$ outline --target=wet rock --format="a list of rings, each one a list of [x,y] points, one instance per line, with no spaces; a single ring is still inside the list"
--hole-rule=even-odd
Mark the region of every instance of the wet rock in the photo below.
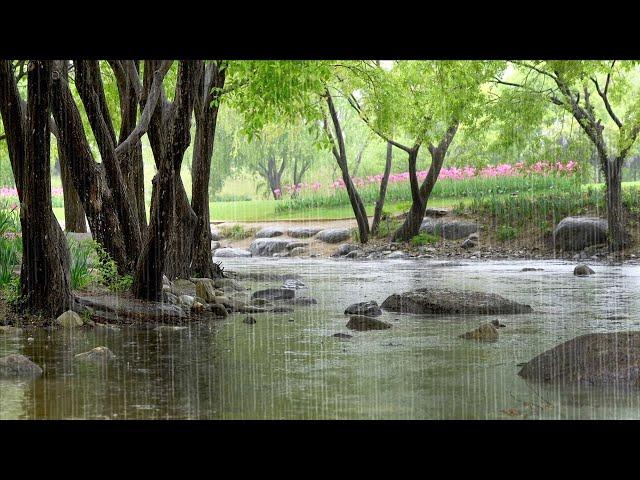
[[[43,372],[42,368],[23,355],[17,354],[11,354],[0,358],[0,378],[33,378],[41,376]]]
[[[294,247],[290,252],[290,256],[292,257],[296,257],[304,255],[307,253],[306,248],[302,247]]]
[[[301,297],[297,298],[289,299],[288,302],[290,304],[300,306],[306,306],[313,305],[317,304],[317,300],[313,298],[307,297]]]
[[[492,320],[490,323],[494,326],[499,328],[503,328],[507,326],[503,324],[498,320]]]
[[[102,346],[98,346],[89,351],[77,354],[74,357],[75,360],[84,362],[99,363],[103,363],[115,359],[116,356],[113,353],[109,348]]]
[[[248,316],[243,319],[243,323],[248,324],[254,324],[257,322],[255,318],[251,316]]]
[[[194,301],[192,305],[191,306],[191,311],[198,313],[205,311],[206,308],[204,304],[200,302]]]
[[[13,336],[17,336],[21,335],[24,331],[20,328],[11,326],[0,325],[0,335]]]
[[[222,317],[227,317],[228,313],[226,309],[222,304],[215,303],[209,305],[209,308],[213,316]]]
[[[252,253],[249,251],[243,249],[231,247],[225,247],[214,250],[213,257],[225,258],[240,257],[251,257]]]
[[[445,216],[450,212],[448,210],[443,208],[439,208],[427,207],[425,211],[425,217],[430,217],[437,218]]]
[[[400,250],[396,250],[386,256],[387,259],[405,259],[407,256],[404,252]]]
[[[116,325],[109,324],[103,323],[96,323],[95,326],[96,328],[101,329],[108,330],[114,332],[121,331],[121,328]]]
[[[293,313],[294,311],[294,309],[287,307],[282,306],[278,306],[271,309],[272,314],[273,313]]]
[[[447,221],[443,220],[434,220],[426,218],[421,225],[420,230],[429,234],[439,236],[449,240],[456,240],[468,237],[469,235],[478,231],[478,224],[472,222],[456,220]]]
[[[219,241],[221,238],[220,233],[217,229],[212,227],[211,230],[211,239],[214,241]]]
[[[341,244],[335,254],[337,256],[344,256],[349,254],[350,253],[359,249],[359,245],[349,244]]]
[[[239,282],[233,279],[229,278],[218,278],[213,280],[213,284],[215,288],[224,290],[225,291],[243,291],[246,289]]]
[[[73,328],[82,326],[84,323],[81,317],[75,312],[71,310],[68,310],[60,315],[60,316],[55,319],[55,324],[63,328]]]
[[[608,228],[608,222],[604,219],[593,217],[579,217],[567,217],[560,221],[554,230],[553,235],[556,248],[567,251],[577,251],[589,246],[607,242]]]
[[[175,305],[179,303],[179,298],[174,294],[168,291],[163,291],[163,301],[167,303]]]
[[[281,288],[292,289],[296,290],[297,289],[304,289],[308,288],[306,284],[300,280],[298,279],[290,278],[285,280]]]
[[[214,251],[222,247],[220,241],[212,241],[211,244],[211,250]]]
[[[479,326],[478,328],[460,335],[459,338],[481,341],[486,342],[494,342],[498,340],[499,334],[497,328],[491,323],[487,323]]]
[[[269,311],[269,309],[264,307],[261,307],[253,305],[243,305],[236,309],[237,312],[242,313],[264,313]]]
[[[523,272],[539,271],[543,271],[545,269],[541,268],[529,267],[525,267],[520,270]]]
[[[595,271],[588,266],[584,264],[580,264],[575,267],[573,272],[575,276],[588,276],[596,273],[595,272]]]
[[[362,315],[370,317],[374,317],[382,315],[382,311],[376,301],[367,301],[353,304],[347,307],[344,312],[347,315]]]
[[[348,259],[354,259],[358,258],[361,254],[362,253],[358,250],[353,250],[345,255],[344,257]]]
[[[271,301],[276,300],[282,300],[291,299],[295,297],[295,290],[287,288],[270,288],[266,289],[257,291],[252,294],[252,298],[260,298]]]
[[[196,295],[204,300],[208,303],[215,301],[215,293],[213,284],[210,279],[209,281],[204,280],[196,282]]]
[[[287,249],[291,251],[297,248],[303,248],[303,249],[308,247],[308,242],[294,241],[288,242]]]
[[[273,305],[273,304],[267,300],[263,298],[256,298],[252,300],[252,304],[256,306],[265,307],[269,308],[274,306]]]
[[[163,325],[157,327],[153,330],[163,333],[168,332],[166,333],[177,332],[187,330],[187,327],[183,326]]]
[[[540,354],[525,364],[517,374],[526,379],[546,383],[565,384],[581,384],[602,386],[606,385],[615,386],[640,386],[640,331],[600,333],[586,334],[567,341]]]
[[[461,244],[461,248],[466,249],[468,249],[475,248],[477,245],[476,241],[473,240],[469,238],[468,238]]]
[[[261,229],[255,234],[255,238],[270,238],[284,235],[284,228],[275,226],[273,227],[266,227]]]
[[[269,257],[276,253],[287,251],[287,245],[291,242],[283,239],[265,238],[259,238],[252,242],[249,248],[250,251],[253,256],[265,256]]]
[[[370,317],[362,315],[352,315],[350,319],[346,326],[350,329],[359,331],[378,330],[382,330],[391,328],[391,324],[388,323],[373,317]]]
[[[343,228],[331,228],[322,230],[316,234],[315,238],[326,243],[337,243],[342,242],[351,238],[351,234],[350,230]]]
[[[180,278],[173,281],[173,286],[176,288],[187,291],[192,291],[194,290],[196,286],[194,282],[190,280]]]
[[[349,339],[353,338],[353,336],[345,333],[336,333],[331,336],[333,337],[341,339]]]
[[[312,227],[292,227],[287,230],[288,237],[297,238],[308,238],[313,236],[320,232],[322,228]]]
[[[182,296],[178,297],[180,304],[190,308],[194,303],[195,301],[194,297],[189,295],[180,295]]]
[[[422,314],[508,314],[529,313],[533,311],[531,306],[511,301],[497,294],[472,291],[462,291],[440,288],[424,288],[389,296],[381,305],[382,309],[396,312]]]

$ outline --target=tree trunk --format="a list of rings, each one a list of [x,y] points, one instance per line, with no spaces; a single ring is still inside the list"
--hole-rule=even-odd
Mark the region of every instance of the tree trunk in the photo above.
[[[605,159],[606,165],[602,165],[605,169],[606,185],[607,215],[609,232],[610,248],[613,252],[620,252],[628,243],[628,238],[625,229],[625,218],[622,194],[621,177],[622,164],[624,160],[620,158]]]
[[[169,241],[165,263],[164,274],[171,280],[178,278],[188,278],[192,276],[191,271],[192,256],[195,238],[194,235],[198,219],[191,206],[181,178],[179,172],[176,172],[174,189],[175,195],[174,206],[172,214],[173,219],[169,236]]]
[[[87,233],[87,228],[85,214],[82,204],[73,183],[69,165],[62,152],[65,150],[59,148],[60,170],[64,199],[65,225],[65,232]]]
[[[373,220],[372,219],[371,233],[374,237],[377,234],[382,215],[386,194],[387,187],[392,165],[392,153],[393,145],[389,142],[387,142],[387,151],[385,168],[379,191],[378,199],[376,202]]]
[[[50,106],[49,101],[51,61],[31,61],[28,70],[28,94],[25,145],[25,152],[23,197],[21,205],[21,219],[23,246],[23,254],[21,274],[21,302],[22,308],[31,312],[52,316],[56,316],[70,307],[72,299],[67,259],[61,253],[60,241],[62,233],[58,224],[52,221],[50,171],[50,133],[49,124]]]

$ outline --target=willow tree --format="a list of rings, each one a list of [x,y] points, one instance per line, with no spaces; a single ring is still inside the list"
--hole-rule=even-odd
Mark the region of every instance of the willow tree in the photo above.
[[[511,69],[506,69],[493,80],[503,88],[515,89],[519,96],[535,101],[547,102],[571,114],[594,147],[600,167],[604,176],[606,188],[606,199],[610,246],[612,251],[618,252],[628,244],[628,236],[625,231],[626,215],[623,207],[621,178],[622,168],[640,132],[640,94],[630,83],[625,73],[636,68],[636,62],[616,61],[511,61]]]
[[[7,60],[0,60],[0,107],[12,168],[20,202],[20,218],[23,237],[23,254],[21,270],[21,305],[23,310],[50,316],[54,316],[69,308],[72,302],[69,273],[69,254],[64,235],[51,209],[50,152],[51,133],[50,128],[51,61],[32,60],[27,63],[27,100],[26,105],[21,98],[11,62]]]

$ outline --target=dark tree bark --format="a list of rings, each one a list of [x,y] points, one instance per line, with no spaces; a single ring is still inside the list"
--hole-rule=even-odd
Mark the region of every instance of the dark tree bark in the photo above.
[[[276,200],[281,197],[275,192],[277,191],[281,192],[282,188],[281,182],[284,171],[286,167],[286,155],[282,157],[282,161],[279,167],[277,165],[275,156],[271,153],[267,158],[266,166],[258,163],[258,172],[266,181],[271,193]]]
[[[78,194],[74,187],[69,163],[64,154],[60,154],[60,164],[61,168],[60,172],[64,198],[65,226],[65,232],[87,233],[87,228],[85,213]],[[59,149],[58,152],[65,151]]]
[[[162,95],[151,117],[148,132],[158,171],[154,178],[150,221],[142,251],[136,267],[133,288],[134,295],[138,298],[152,300],[160,300],[162,295],[162,276],[167,264],[169,246],[177,212],[176,203],[176,192],[184,153],[190,142],[190,128],[198,76],[198,61],[181,61],[179,66],[174,101],[170,102]],[[150,96],[151,80],[145,75],[144,83],[145,97]],[[156,61],[150,60],[145,63],[145,71],[152,72],[156,70]]]
[[[369,236],[369,226],[368,219],[364,205],[352,181],[349,173],[346,150],[341,125],[330,92],[326,90],[325,98],[335,134],[331,134],[326,117],[324,123],[325,131],[332,144],[332,152],[342,173],[342,176],[357,223],[359,235],[359,239],[361,243],[367,243]]]
[[[382,215],[386,194],[387,187],[392,165],[392,153],[393,145],[389,142],[387,142],[387,148],[385,168],[381,182],[377,201],[375,206],[374,215],[371,228],[371,234],[375,236],[377,234]]]
[[[222,273],[218,265],[213,262],[211,247],[212,238],[210,221],[209,200],[209,186],[213,151],[220,97],[220,93],[224,87],[226,72],[219,61],[207,63],[200,74],[198,85],[198,94],[195,99],[194,109],[195,113],[196,129],[192,160],[192,195],[191,206],[197,218],[191,255],[191,272],[193,276],[200,277],[214,278],[221,277]]]
[[[61,249],[52,238],[59,242],[62,233],[58,224],[52,221],[50,171],[50,135],[49,122],[50,108],[49,99],[51,67],[51,61],[30,61],[28,69],[28,92],[25,145],[23,194],[20,213],[22,230],[23,252],[21,275],[21,303],[24,310],[51,316],[56,316],[69,308],[72,301],[69,274],[68,253],[66,260],[61,253]]]
[[[407,241],[418,234],[426,211],[427,202],[436,183],[448,149],[458,129],[458,122],[454,121],[449,127],[443,137],[438,146],[429,145],[429,150],[432,161],[426,177],[421,185],[418,188],[417,169],[417,158],[420,146],[419,144],[415,145],[408,153],[409,157],[409,171],[412,196],[412,206],[407,214],[402,226],[395,232],[393,237],[394,241]]]

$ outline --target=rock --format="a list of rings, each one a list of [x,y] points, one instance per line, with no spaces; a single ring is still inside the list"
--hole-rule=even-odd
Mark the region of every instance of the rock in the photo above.
[[[162,277],[162,281],[164,287],[166,285],[171,286],[171,283],[167,276],[163,274]]]
[[[42,368],[23,355],[17,354],[11,354],[0,358],[0,378],[11,378],[22,377],[33,378],[41,376],[43,372]]]
[[[517,374],[526,379],[546,383],[554,383],[563,385],[572,384],[580,384],[600,386],[640,386],[640,331],[628,331],[630,332],[593,333],[579,336],[563,343],[540,354],[525,364]]]
[[[76,312],[69,310],[60,315],[55,321],[56,324],[64,328],[73,328],[82,326],[84,322],[80,316]]]
[[[173,286],[178,289],[188,291],[192,291],[194,290],[196,286],[194,282],[190,280],[180,278],[173,281]]]
[[[260,230],[255,234],[255,238],[270,238],[284,235],[284,229],[281,227],[265,227]]]
[[[355,251],[359,249],[359,245],[349,244],[341,244],[335,254],[337,256],[343,256],[347,255],[353,251]]]
[[[175,305],[179,303],[179,298],[175,295],[172,293],[168,291],[163,291],[163,301],[167,303],[169,303]]]
[[[477,329],[465,333],[459,336],[459,338],[482,341],[489,342],[494,342],[498,340],[499,334],[497,328],[491,323],[481,324]]]
[[[253,256],[266,256],[270,257],[275,253],[279,253],[287,250],[287,245],[291,242],[283,239],[263,238],[259,238],[252,242],[249,248],[250,251]]]
[[[294,309],[287,307],[282,306],[278,306],[271,309],[272,314],[273,313],[293,313],[294,311]]]
[[[567,251],[578,251],[592,245],[602,244],[607,242],[608,228],[608,222],[604,219],[593,217],[566,217],[558,223],[553,233],[553,237],[556,248]]]
[[[361,331],[376,330],[382,330],[391,328],[391,324],[375,318],[362,315],[352,315],[350,319],[346,326],[350,329],[355,330]]]
[[[436,221],[427,218],[421,223],[420,231],[439,236],[449,240],[456,240],[468,237],[469,235],[478,231],[478,224],[472,222],[456,220],[447,221],[441,220]]]
[[[461,244],[461,248],[466,249],[475,248],[477,244],[476,243],[475,241],[469,238],[468,238]]]
[[[459,291],[441,288],[424,288],[389,296],[381,305],[382,309],[396,312],[422,314],[508,314],[529,313],[533,311],[530,306],[508,300],[498,294],[470,291]]]
[[[243,249],[231,247],[225,247],[214,250],[213,257],[225,258],[240,257],[251,257],[252,253],[249,251]]]
[[[221,239],[220,234],[220,233],[217,229],[212,227],[211,230],[211,239],[214,241],[218,241]]]
[[[292,289],[296,290],[297,289],[304,289],[308,288],[306,284],[300,280],[298,279],[290,278],[285,280],[281,288]]]
[[[331,336],[333,337],[341,339],[349,339],[353,338],[353,336],[345,333],[336,333]]]
[[[295,297],[295,290],[287,288],[270,288],[262,290],[256,291],[252,294],[251,298],[260,298],[271,301],[276,300],[282,300],[291,299]]]
[[[291,251],[297,248],[304,248],[308,247],[308,242],[294,241],[288,242],[287,249]]]
[[[220,317],[227,317],[228,313],[226,309],[222,304],[215,303],[209,305],[210,310],[212,314],[212,315]]]
[[[432,217],[437,218],[445,216],[450,212],[448,210],[443,208],[439,208],[427,207],[425,211],[425,216],[428,217]]]
[[[545,269],[541,268],[529,267],[525,267],[520,270],[523,272],[538,271],[542,271]]]
[[[0,335],[17,336],[21,335],[24,331],[20,328],[11,326],[0,325]]]
[[[476,242],[479,240],[479,233],[477,232],[473,232],[475,233],[471,233],[467,238]]]
[[[388,259],[403,259],[407,257],[407,256],[404,252],[400,250],[396,250],[385,257]]]
[[[248,316],[243,319],[243,323],[248,324],[254,324],[257,322],[255,318],[251,316]]]
[[[205,310],[205,306],[204,304],[200,302],[194,301],[192,305],[191,306],[191,311],[196,312],[202,312]]]
[[[86,362],[99,363],[103,363],[112,360],[116,357],[111,350],[106,347],[102,346],[98,346],[89,351],[77,354],[74,357],[75,360]]]
[[[308,238],[313,236],[322,230],[320,228],[308,227],[292,227],[287,230],[287,235],[293,238]]]
[[[268,307],[273,307],[273,304],[267,300],[262,298],[256,298],[252,300],[252,304],[256,306],[265,307],[270,308]]]
[[[345,255],[344,257],[348,259],[355,259],[359,257],[360,255],[360,251],[358,250],[353,250]]]
[[[187,295],[182,295],[178,298],[181,304],[187,306],[187,307],[191,307],[194,303],[195,300],[193,296]]]
[[[239,282],[233,279],[229,278],[218,278],[213,280],[213,284],[215,288],[224,290],[225,291],[229,290],[230,291],[243,291],[246,289]]]
[[[220,241],[212,241],[211,244],[211,250],[214,251],[222,247]]]
[[[174,332],[183,331],[187,329],[187,327],[185,326],[162,325],[157,327],[153,330],[163,333],[161,332]]]
[[[595,271],[588,266],[584,264],[580,264],[575,267],[573,272],[575,276],[588,276],[596,273],[595,272]]]
[[[503,324],[498,320],[492,320],[490,323],[494,326],[499,328],[503,328],[507,326]]]
[[[105,323],[96,323],[95,326],[96,328],[100,329],[100,328],[115,332],[117,331],[121,331],[121,328],[116,325],[113,325]]]
[[[350,230],[343,228],[331,228],[322,230],[316,234],[315,238],[326,243],[337,243],[342,242],[351,238],[351,234]]]
[[[297,298],[289,299],[288,303],[293,305],[302,306],[306,306],[313,305],[317,304],[317,300],[313,298],[307,297],[301,297]]]
[[[295,247],[290,251],[290,255],[291,257],[295,257],[303,255],[307,253],[305,248],[303,247]]]
[[[215,301],[215,296],[214,287],[211,281],[198,281],[196,284],[196,296],[197,296],[203,299],[208,303]]]
[[[347,315],[362,315],[370,317],[374,317],[382,315],[382,311],[376,301],[368,301],[366,302],[361,302],[353,304],[347,307],[344,312]]]

